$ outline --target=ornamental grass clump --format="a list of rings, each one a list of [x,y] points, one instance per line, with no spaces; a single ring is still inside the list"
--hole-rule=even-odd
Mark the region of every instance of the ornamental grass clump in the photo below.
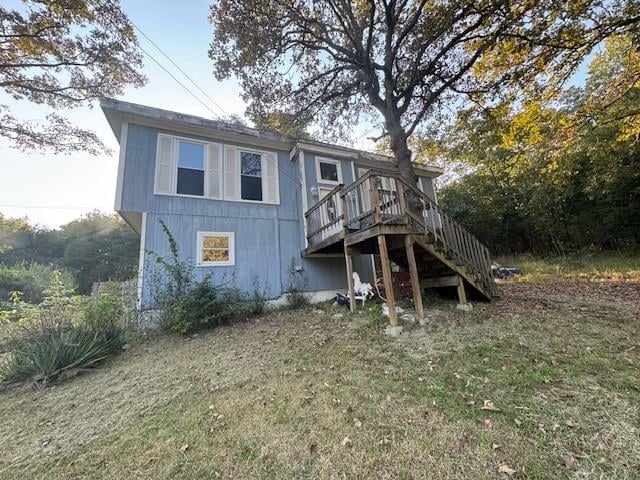
[[[124,330],[119,323],[121,319],[112,315],[114,299],[107,295],[89,299],[75,296],[71,290],[64,286],[59,273],[54,273],[49,287],[45,290],[43,302],[37,306],[30,305],[23,302],[18,291],[12,295],[13,309],[2,312],[3,350],[7,352],[0,361],[0,380],[6,384],[30,382],[39,387],[56,380],[71,377],[84,370],[95,367],[97,363],[121,350],[124,343]]]

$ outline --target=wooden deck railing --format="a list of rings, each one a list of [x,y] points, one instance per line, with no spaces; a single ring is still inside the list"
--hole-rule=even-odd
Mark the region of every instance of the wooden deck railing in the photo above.
[[[458,266],[463,268],[480,285],[493,296],[496,292],[495,284],[492,276],[490,258],[488,250],[478,239],[443,211],[435,202],[413,185],[409,184],[397,174],[371,171],[346,187],[339,185],[305,213],[307,224],[307,238],[310,245],[316,244],[343,230],[353,232],[381,222],[402,222],[414,224],[418,232],[424,233],[426,240]],[[408,206],[417,204],[417,208]]]
[[[307,228],[307,237],[310,244],[316,243],[330,236],[337,229],[339,230],[343,228],[342,221],[344,216],[340,211],[341,199],[340,195],[343,185],[338,185],[321,199],[306,212],[305,216]]]

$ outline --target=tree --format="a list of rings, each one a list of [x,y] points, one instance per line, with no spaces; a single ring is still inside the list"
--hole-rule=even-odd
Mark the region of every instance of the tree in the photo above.
[[[557,98],[546,101],[496,105],[492,108],[462,110],[459,114],[455,126],[436,143],[438,155],[466,168],[465,172],[440,192],[441,204],[446,210],[492,246],[495,251],[506,252],[564,253],[583,248],[622,249],[640,245],[640,144],[638,135],[640,88],[633,80],[639,70],[638,53],[627,36],[607,39],[604,50],[592,59],[584,87],[571,87]]]
[[[360,118],[383,119],[384,131],[402,176],[412,183],[417,180],[411,164],[412,153],[408,144],[409,137],[428,120],[441,122],[447,108],[468,101],[490,101],[493,95],[507,92],[524,85],[552,85],[560,78],[566,78],[601,39],[616,32],[631,28],[639,19],[640,12],[636,2],[588,0],[577,2],[558,2],[554,0],[511,2],[504,0],[465,1],[329,0],[219,0],[212,6],[210,19],[215,29],[210,53],[218,80],[236,75],[241,82],[250,111],[264,115],[274,111],[286,111],[295,118],[312,118],[334,134]]]
[[[142,57],[137,48],[137,41],[131,24],[120,8],[118,0],[24,0],[24,11],[13,10],[0,6],[0,88],[16,100],[33,102],[56,110],[84,105],[99,97],[120,95],[126,85],[142,86],[146,79],[137,71],[142,65]],[[56,152],[85,150],[95,154],[105,147],[94,133],[72,125],[58,113],[50,113],[42,124],[18,119],[6,105],[0,105],[0,136],[7,138],[14,145],[24,150],[48,148]]]

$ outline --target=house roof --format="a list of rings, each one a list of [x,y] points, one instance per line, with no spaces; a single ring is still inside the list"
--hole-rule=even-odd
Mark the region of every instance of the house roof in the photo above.
[[[288,150],[293,158],[301,150],[322,154],[354,159],[364,164],[382,168],[387,164],[394,161],[393,157],[363,150],[310,140],[302,139],[222,121],[210,119],[108,98],[101,98],[100,105],[115,135],[119,139],[123,122],[139,123],[165,129],[178,129],[187,133],[209,137],[214,130],[217,138],[247,143],[260,146]],[[443,168],[421,164],[413,163],[418,173],[434,177],[443,173]]]

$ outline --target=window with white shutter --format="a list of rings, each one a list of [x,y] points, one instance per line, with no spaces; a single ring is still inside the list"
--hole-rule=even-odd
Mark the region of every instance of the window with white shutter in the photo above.
[[[156,161],[155,184],[154,193],[159,194],[170,194],[174,193],[174,141],[173,137],[162,134],[158,136]]]
[[[263,189],[265,193],[263,200],[268,203],[279,204],[279,189],[278,166],[278,158],[276,154],[272,153],[268,153],[264,154],[265,174],[263,177],[264,188]]]
[[[222,199],[222,147],[218,144],[207,144],[207,169],[206,178],[207,192],[206,196],[215,199]]]
[[[162,195],[192,196],[229,201],[246,201],[279,204],[278,157],[276,153],[255,150],[163,134],[158,134],[155,176],[154,193]]]

